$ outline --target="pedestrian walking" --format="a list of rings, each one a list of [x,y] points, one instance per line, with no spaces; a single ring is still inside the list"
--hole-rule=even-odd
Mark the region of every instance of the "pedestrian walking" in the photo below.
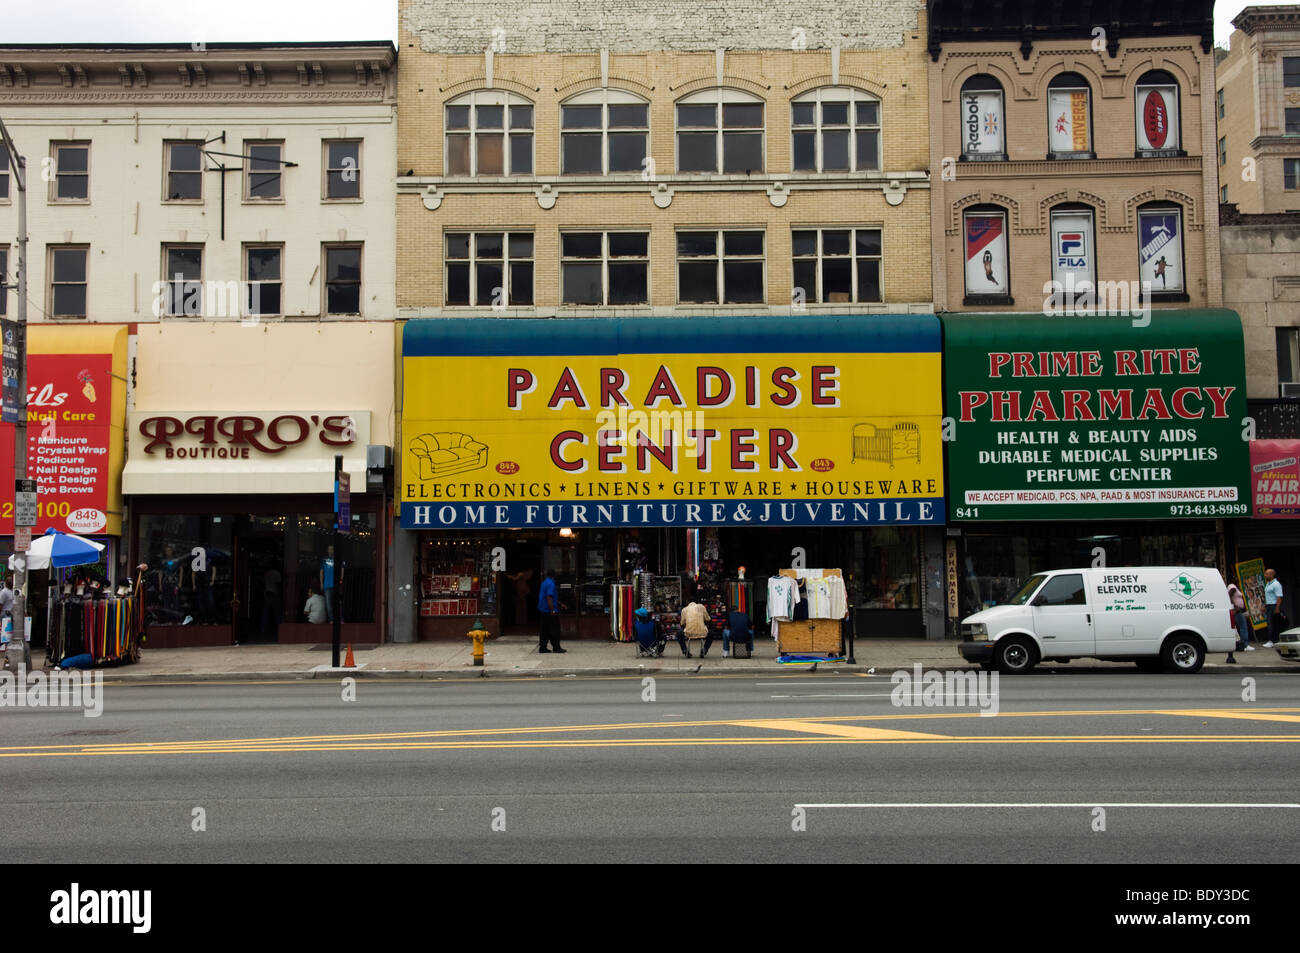
[[[1276,571],[1270,568],[1265,570],[1265,599],[1268,616],[1268,641],[1264,644],[1264,648],[1273,648],[1280,636],[1280,628],[1283,591],[1283,587],[1276,577]]]
[[[1246,605],[1245,600],[1237,586],[1230,583],[1227,590],[1232,608],[1232,618],[1238,634],[1238,638],[1234,651],[1242,651],[1252,648],[1249,644],[1249,619],[1246,613]],[[1226,664],[1237,664],[1234,654],[1231,650],[1227,655]]]
[[[560,646],[561,633],[560,624],[558,590],[553,571],[547,570],[540,588],[538,605],[540,616],[539,653],[563,653],[567,651]],[[552,648],[547,648],[548,642]]]

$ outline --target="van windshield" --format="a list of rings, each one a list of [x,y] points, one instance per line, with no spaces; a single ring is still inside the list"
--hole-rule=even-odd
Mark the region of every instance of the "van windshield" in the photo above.
[[[1010,599],[1004,604],[1011,605],[1026,605],[1034,592],[1047,577],[1043,574],[1039,574],[1031,577],[1019,591],[1015,596]]]

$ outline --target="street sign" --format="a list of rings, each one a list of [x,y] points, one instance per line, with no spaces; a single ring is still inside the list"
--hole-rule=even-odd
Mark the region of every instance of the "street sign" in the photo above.
[[[337,529],[341,532],[348,532],[350,528],[350,473],[341,470],[337,475],[335,499],[335,509],[337,520]]]
[[[19,329],[16,322],[0,320],[0,339],[3,353],[2,368],[2,398],[0,398],[0,420],[7,423],[17,423],[19,418],[19,384],[18,349]]]
[[[37,488],[37,482],[33,480],[15,480],[15,494],[14,515],[15,527],[31,527],[36,525],[38,513]]]
[[[28,552],[30,548],[32,536],[31,527],[16,527],[14,533],[14,546],[15,552],[22,553]]]

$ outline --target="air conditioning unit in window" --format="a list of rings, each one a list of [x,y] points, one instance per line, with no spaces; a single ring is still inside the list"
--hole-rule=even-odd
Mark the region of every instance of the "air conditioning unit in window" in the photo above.
[[[1300,398],[1300,382],[1281,382],[1280,387],[1281,398]]]

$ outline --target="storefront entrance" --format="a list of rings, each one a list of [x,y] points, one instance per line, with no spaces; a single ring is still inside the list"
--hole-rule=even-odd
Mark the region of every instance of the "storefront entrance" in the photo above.
[[[278,641],[279,626],[285,610],[283,566],[284,562],[284,545],[282,537],[260,534],[254,534],[236,539],[236,584],[239,595],[239,608],[234,621],[234,636],[237,643],[273,643]]]

